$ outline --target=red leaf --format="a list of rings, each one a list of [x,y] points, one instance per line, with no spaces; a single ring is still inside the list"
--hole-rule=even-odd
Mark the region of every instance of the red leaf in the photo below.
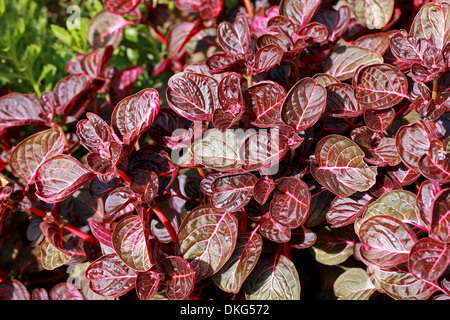
[[[94,174],[86,169],[78,160],[68,155],[59,155],[52,158],[40,166],[35,178],[36,190],[36,196],[47,203],[56,203],[65,200],[92,178]]]
[[[295,84],[287,94],[282,107],[281,113],[283,121],[288,125],[292,126],[297,132],[303,131],[313,126],[318,120],[325,110],[327,100],[326,90],[319,84],[310,78],[304,78]]]

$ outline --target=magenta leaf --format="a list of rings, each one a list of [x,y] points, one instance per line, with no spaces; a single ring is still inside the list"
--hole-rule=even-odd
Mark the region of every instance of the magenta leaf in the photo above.
[[[322,1],[314,0],[299,1],[295,0],[282,0],[279,6],[279,10],[280,14],[287,17],[293,21],[297,26],[302,27],[306,26],[311,20],[315,14],[319,7]]]
[[[90,22],[88,28],[87,38],[89,45],[95,49],[105,47],[111,45],[117,48],[122,40],[124,27],[133,23],[132,21],[128,21],[119,14],[112,13],[107,10],[103,10],[96,15]]]
[[[353,129],[350,135],[353,141],[357,143],[365,153],[365,159],[368,163],[382,167],[390,166],[394,166],[401,162],[401,159],[397,150],[395,138],[386,137],[379,133],[373,132],[368,128],[363,126]]]
[[[88,221],[90,229],[95,238],[101,243],[111,248],[113,248],[112,239],[112,230],[110,230],[100,223],[93,219],[91,219]]]
[[[89,94],[91,90],[90,86],[91,82],[90,76],[84,73],[76,74],[69,75],[59,81],[53,88],[53,93],[56,105],[56,112],[61,115],[66,116],[72,121],[76,120],[86,109],[90,101]]]
[[[35,178],[36,192],[36,196],[47,203],[55,203],[65,200],[92,178],[94,174],[86,169],[84,165],[74,158],[68,155],[57,155],[41,165],[38,170]]]
[[[450,261],[450,251],[447,244],[432,238],[427,237],[421,239],[415,243],[411,250],[408,262],[409,269],[412,274],[419,279],[423,279],[433,281],[440,277],[447,268]]]
[[[419,122],[403,126],[397,131],[396,138],[396,143],[398,152],[403,162],[410,168],[418,172],[419,172],[419,161],[422,156],[428,154],[431,145],[431,141],[435,138],[435,133],[433,133],[428,123],[420,120]]]
[[[305,249],[310,247],[316,242],[317,238],[317,234],[310,229],[304,226],[300,226],[300,227],[291,230],[291,238],[289,241],[289,246],[290,244],[293,248],[300,249]]]
[[[253,72],[257,73],[266,71],[280,64],[284,53],[283,49],[276,45],[266,45],[256,51],[254,58],[254,65],[249,69],[254,69]]]
[[[421,63],[424,58],[424,53],[426,49],[431,45],[426,39],[422,38],[418,38],[411,36],[404,30],[400,30],[391,36],[389,41],[391,50],[394,55],[399,59],[407,62],[412,64],[415,63]]]
[[[450,243],[450,187],[439,192],[435,197],[432,203],[431,208],[431,216],[430,220],[431,226],[430,232],[438,237],[442,241],[446,243]]]
[[[286,243],[290,241],[292,235],[290,227],[283,225],[271,217],[270,212],[269,214],[264,215],[260,225],[259,232],[265,238],[277,243]]]
[[[30,293],[29,293],[27,288],[23,283],[16,279],[10,279],[12,280],[5,278],[7,279],[1,279],[3,280],[0,284],[0,300],[30,300]]]
[[[403,186],[405,186],[409,185],[415,181],[420,177],[420,173],[415,170],[410,168],[402,162],[400,162],[400,163],[392,167],[387,167],[386,169],[388,176]]]
[[[159,288],[161,283],[162,274],[154,270],[150,270],[146,272],[139,272],[136,279],[136,292],[140,300],[151,300]]]
[[[124,263],[116,254],[108,254],[99,258],[90,264],[86,271],[86,278],[89,279],[89,287],[96,293],[105,297],[115,298],[125,294],[132,290],[135,286],[137,275],[135,271]]]
[[[61,283],[56,285],[50,290],[49,295],[50,299],[53,300],[85,300],[85,299],[80,291],[73,285],[69,283]]]
[[[321,140],[316,147],[315,154],[315,158],[317,166],[311,166],[311,172],[316,180],[323,186],[340,197],[347,197],[358,191],[366,191],[376,183],[377,167],[370,167],[363,162],[364,153],[356,143],[345,137],[340,135],[329,135]],[[342,152],[345,148],[346,152]]]
[[[41,164],[45,163],[46,161],[55,156],[62,153],[65,145],[65,139],[56,129],[49,129],[34,134],[19,143],[14,149],[10,157],[10,164],[12,173],[16,176],[24,180],[27,185],[31,184],[34,180],[34,178]]]
[[[196,280],[200,280],[210,276],[219,271],[222,266],[228,261],[235,247],[238,233],[238,222],[236,217],[228,212],[222,213],[207,207],[199,207],[193,211],[183,220],[178,233],[176,244],[176,250],[177,254],[187,260],[195,271],[196,275]]]
[[[442,189],[438,182],[429,180],[425,180],[425,181],[421,183],[420,187],[417,193],[416,204],[420,214],[421,219],[425,222],[428,230],[429,228],[431,219],[432,211],[432,203],[436,196]]]
[[[220,108],[214,109],[212,120],[215,127],[223,132],[228,129],[241,120],[245,112],[245,104],[241,88],[242,86],[242,77],[235,73],[231,73],[222,78],[218,85],[217,92],[218,101]]]
[[[359,67],[382,63],[383,63],[383,59],[381,55],[372,50],[356,46],[337,46],[327,58],[324,65],[326,73],[341,81],[351,79],[357,71]]]
[[[362,36],[355,40],[353,44],[356,46],[372,50],[382,55],[388,50],[389,46],[389,39],[390,41],[389,34],[386,32],[377,32],[379,33],[375,33]]]
[[[385,130],[389,127],[393,121],[396,113],[394,108],[390,108],[388,109],[380,110],[376,110],[366,109],[364,113],[364,121],[368,128],[372,130],[372,131],[381,132]]]
[[[309,188],[305,182],[298,178],[292,177],[283,177],[275,181],[275,191],[273,198],[270,203],[270,210],[272,218],[281,224],[289,227],[293,229],[298,227],[304,223],[309,213],[311,199],[311,195],[309,191]]]
[[[267,176],[263,176],[256,181],[254,188],[253,196],[256,201],[260,204],[262,205],[267,202],[267,201],[272,194],[272,192],[275,188],[275,183],[271,178]]]
[[[213,277],[214,282],[224,291],[237,294],[245,281],[254,268],[260,256],[263,244],[261,236],[255,232],[240,232],[237,239],[236,246],[231,256],[227,262]]]
[[[360,248],[360,253],[364,261],[369,264],[373,264],[382,268],[387,268],[394,267],[408,260],[410,250],[418,240],[417,237],[409,227],[401,221],[391,216],[380,214],[382,215],[376,215],[364,220],[358,230],[358,234],[362,244]]]
[[[249,203],[252,198],[254,186],[257,179],[255,175],[248,173],[249,174],[228,175],[215,178],[211,185],[212,196],[211,197],[211,204],[213,208],[221,212],[237,212]]]
[[[367,193],[363,192],[357,192],[350,196],[344,198],[336,197],[333,201],[329,210],[326,214],[326,219],[332,228],[339,228],[344,226],[349,225],[356,221],[364,212],[366,208],[369,204],[374,198]]]
[[[348,84],[342,83],[337,84],[331,84],[326,87],[327,94],[326,113],[331,115],[335,117],[357,117],[363,114],[363,110],[361,106],[356,100],[354,94],[354,90],[352,86]]]
[[[150,89],[145,89],[120,101],[114,109],[111,118],[111,126],[118,137],[128,146],[133,146],[143,132],[144,132],[151,126],[158,114],[160,108],[159,95],[155,89],[149,88]]]
[[[30,124],[46,124],[48,121],[44,110],[33,94],[11,93],[0,97],[0,128],[5,128]]]
[[[201,18],[206,20],[213,19],[219,15],[222,8],[222,0],[176,0],[175,3],[178,10],[195,13],[198,12]]]
[[[283,124],[281,116],[281,109],[283,101],[286,95],[285,89],[280,85],[272,81],[262,81],[253,85],[246,90],[245,95],[248,107],[252,112],[252,124],[253,124],[259,127],[271,127],[278,124],[278,125]]]
[[[111,12],[114,13],[122,15],[130,13],[132,11],[140,4],[141,0],[106,0],[105,3],[106,8]]]
[[[183,117],[193,121],[212,121],[212,114],[218,105],[217,90],[218,82],[213,78],[205,75],[186,72],[182,72],[170,78],[166,95],[170,107],[178,114]]]
[[[390,108],[401,102],[404,98],[408,98],[408,81],[405,75],[395,66],[388,64],[375,64],[370,66],[365,66],[360,68],[354,79],[355,94],[356,100],[366,108],[374,110],[382,110]]]
[[[114,106],[121,100],[127,97],[130,93],[135,83],[139,77],[144,71],[143,67],[137,66],[132,66],[118,71],[114,74],[111,80],[110,85],[109,91],[108,93],[111,98],[111,102]]]
[[[101,147],[103,150],[109,141],[113,140],[114,135],[110,127],[101,117],[94,113],[88,112],[86,115],[87,119],[83,119],[77,123],[77,134],[80,139],[80,143],[87,149],[92,152],[98,152]]]
[[[370,267],[371,274],[373,275],[375,282],[380,288],[381,290],[392,298],[398,300],[426,300],[432,296],[437,290],[436,286],[429,282],[421,279],[417,279],[413,274],[399,270],[391,270],[382,268]]]
[[[112,237],[113,247],[120,259],[130,267],[139,272],[147,272],[152,266],[151,258],[147,246],[147,240],[144,233],[144,227],[141,218],[137,215],[131,215],[121,219],[118,223],[113,232]]]
[[[410,29],[410,34],[415,37],[429,39],[427,40],[432,40],[439,49],[443,49],[450,40],[450,4],[446,3],[439,4],[431,3],[423,5],[415,17]]]
[[[183,300],[187,298],[192,292],[194,287],[195,279],[196,274],[189,263],[184,259],[180,257],[174,256],[168,256],[161,260],[160,264],[165,273],[168,278],[166,282],[166,286],[165,292],[168,298],[172,300]]]
[[[310,78],[304,78],[295,84],[287,94],[282,107],[281,113],[283,121],[288,125],[292,126],[297,132],[303,131],[313,126],[318,120],[325,110],[327,101],[326,94],[326,90],[319,84]]]
[[[428,179],[437,181],[443,183],[450,182],[450,152],[446,152],[444,149],[443,144],[440,140],[431,140],[429,149],[427,153],[422,155],[418,162],[418,168],[420,173]]]
[[[99,78],[103,78],[104,74],[104,69],[111,58],[113,54],[114,47],[110,45],[103,49],[95,50],[90,53],[86,55],[80,60],[80,64],[82,69],[84,73],[88,74],[93,79]]]
[[[158,175],[153,171],[148,170],[144,169],[140,169],[134,171],[131,177],[131,182],[130,186],[132,190],[136,193],[140,194],[142,197],[142,201],[146,203],[150,202],[156,195],[158,191],[159,187],[159,182]]]
[[[240,146],[239,154],[243,169],[250,171],[259,170],[263,172],[263,174],[272,174],[276,172],[278,168],[278,164],[288,151],[289,145],[282,140],[281,131],[279,127],[270,128],[270,132],[267,130],[260,130],[248,136]]]
[[[278,255],[268,259],[259,260],[255,268],[248,278],[245,285],[245,296],[247,300],[299,300],[300,298],[301,286],[298,273],[292,261],[282,255]]]
[[[220,23],[217,29],[217,39],[220,45],[225,52],[233,57],[245,55],[250,53],[251,45],[251,39],[250,26],[247,17],[242,13],[238,13],[235,20],[234,25],[226,21]]]

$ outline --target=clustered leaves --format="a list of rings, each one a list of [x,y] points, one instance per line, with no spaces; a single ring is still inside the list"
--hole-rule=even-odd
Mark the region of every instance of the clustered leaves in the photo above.
[[[137,0],[106,0],[105,9],[92,20],[87,34],[92,51],[67,64],[67,76],[39,97],[22,93],[8,93],[0,97],[0,130],[2,147],[0,197],[0,226],[11,231],[13,217],[20,211],[30,214],[26,232],[31,245],[22,255],[36,253],[29,248],[38,248],[38,268],[55,272],[65,266],[82,269],[82,285],[76,287],[67,281],[56,285],[49,290],[25,284],[1,269],[0,296],[4,299],[105,299],[134,297],[138,299],[274,299],[293,300],[302,298],[450,300],[449,268],[450,262],[450,140],[449,136],[450,86],[450,3],[444,0],[430,1],[412,9],[393,0],[372,1],[282,0],[278,3],[245,1],[246,6],[226,9],[221,0],[175,1],[176,9],[192,18],[172,24],[165,38],[152,21],[163,5]],[[167,47],[165,59],[153,73],[173,72],[163,92],[149,87],[133,93],[133,86],[143,69],[139,65],[120,70],[109,65],[125,29],[130,24],[147,24]],[[204,37],[203,30],[215,31],[204,62],[190,63],[186,47],[195,38]],[[320,271],[319,284],[308,280]],[[33,129],[31,134],[20,130],[25,127]],[[319,298],[309,292],[322,291]]]

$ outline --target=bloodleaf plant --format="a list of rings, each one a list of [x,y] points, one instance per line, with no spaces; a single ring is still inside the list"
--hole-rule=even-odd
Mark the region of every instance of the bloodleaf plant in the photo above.
[[[30,244],[21,249],[20,278],[0,265],[0,296],[4,299],[63,300],[67,299],[274,300],[323,299],[356,300],[450,300],[449,268],[450,262],[450,142],[449,134],[450,87],[450,3],[445,0],[414,2],[413,9],[396,0],[360,1],[281,0],[277,3],[245,0],[243,6],[208,0],[176,1],[176,13],[189,18],[172,23],[165,37],[154,21],[167,7],[147,1],[110,1],[105,1],[105,10],[93,18],[87,34],[93,51],[67,64],[68,76],[38,98],[30,94],[8,92],[0,97],[1,170],[0,201],[0,225],[4,244],[15,224],[14,214],[24,213],[28,216],[27,235]],[[164,59],[154,70],[155,75],[172,72],[164,88],[132,88],[144,68],[136,65],[119,71],[109,63],[122,39],[125,25],[147,24],[166,49]],[[80,271],[78,287],[67,280],[45,288],[33,284],[27,264],[52,272],[76,267]],[[188,49],[207,30],[214,32],[202,61],[191,61]]]

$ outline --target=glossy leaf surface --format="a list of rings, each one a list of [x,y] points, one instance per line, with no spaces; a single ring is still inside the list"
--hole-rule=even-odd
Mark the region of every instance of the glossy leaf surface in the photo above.
[[[36,133],[19,143],[14,149],[10,158],[10,163],[11,169],[14,175],[23,179],[27,185],[33,182],[35,176],[40,165],[44,163],[52,157],[62,153],[65,145],[65,139],[57,130],[49,129]]]
[[[316,147],[315,152],[315,158],[318,165],[311,167],[312,173],[315,179],[323,186],[340,197],[346,197],[358,191],[365,191],[375,184],[377,171],[377,167],[370,167],[363,162],[364,155],[363,151],[352,141],[344,136],[336,135],[329,135],[321,140]],[[346,152],[342,152],[345,148]]]
[[[213,276],[213,280],[226,292],[231,292],[236,294],[241,288],[248,276],[254,268],[260,256],[263,244],[261,236],[255,232],[239,232],[237,239],[236,246],[231,256],[224,266]]]
[[[293,263],[289,259],[282,255],[273,258],[259,261],[253,272],[249,277],[246,283],[245,290],[246,300],[296,300],[300,299],[301,286],[300,285],[299,276]]]
[[[39,198],[48,203],[55,203],[66,199],[92,178],[94,174],[86,169],[83,164],[71,156],[65,155],[57,155],[40,166],[35,178],[36,182],[35,182],[37,190],[36,194]]]
[[[176,244],[176,252],[190,263],[191,267],[195,270],[197,281],[210,276],[219,271],[222,266],[227,262],[235,247],[238,233],[238,222],[236,217],[228,212],[222,213],[210,208],[198,208],[190,213],[183,221],[180,227]]]

